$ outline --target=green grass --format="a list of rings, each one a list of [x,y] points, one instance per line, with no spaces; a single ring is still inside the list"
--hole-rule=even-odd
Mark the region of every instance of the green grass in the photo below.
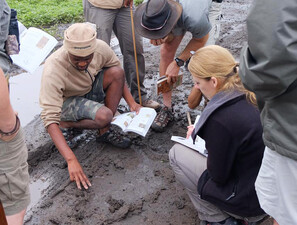
[[[134,0],[134,4],[137,6],[143,2],[143,0]]]
[[[83,15],[83,11],[82,0],[6,0],[10,7],[16,9],[18,14],[18,20],[23,23],[27,27],[37,27],[41,28],[48,27],[61,23],[65,23],[78,22],[84,21]],[[142,3],[144,0],[133,0],[136,6]]]
[[[18,14],[18,20],[23,23],[27,27],[40,27],[49,26],[57,24],[62,23],[78,22],[83,21],[83,11],[82,0],[6,0],[10,7],[16,9]]]

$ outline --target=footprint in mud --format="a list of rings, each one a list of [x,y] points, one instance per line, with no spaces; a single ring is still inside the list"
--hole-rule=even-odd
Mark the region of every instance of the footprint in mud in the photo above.
[[[124,204],[125,202],[122,200],[117,200],[111,197],[113,196],[109,195],[106,199],[106,201],[110,206],[109,205],[109,210],[112,214],[113,213],[117,210],[121,208]]]

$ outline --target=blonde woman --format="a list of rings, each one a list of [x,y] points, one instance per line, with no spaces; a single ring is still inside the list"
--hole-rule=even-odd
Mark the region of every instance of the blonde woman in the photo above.
[[[262,138],[262,130],[259,113],[256,104],[255,95],[244,88],[238,75],[238,65],[234,58],[228,50],[215,45],[200,48],[193,56],[189,64],[189,70],[192,74],[196,89],[199,89],[209,102],[205,108],[196,127],[189,127],[188,136],[192,134],[193,140],[197,135],[205,140],[208,153],[207,158],[184,146],[177,144],[172,147],[169,154],[170,162],[176,177],[184,186],[197,211],[202,224],[214,225],[219,224],[255,224],[266,216],[260,207],[255,190],[254,183],[260,167],[264,149]]]

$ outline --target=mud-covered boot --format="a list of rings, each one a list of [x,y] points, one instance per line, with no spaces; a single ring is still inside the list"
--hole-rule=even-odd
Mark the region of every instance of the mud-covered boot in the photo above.
[[[169,122],[173,120],[174,116],[173,115],[172,109],[167,108],[169,107],[163,106],[160,111],[157,115],[152,125],[152,129],[155,131],[159,132],[163,132],[165,128],[168,124]]]

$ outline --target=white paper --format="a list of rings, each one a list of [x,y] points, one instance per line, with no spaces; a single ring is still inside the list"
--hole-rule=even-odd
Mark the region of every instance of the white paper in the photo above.
[[[139,112],[136,116],[136,112],[130,112],[122,114],[119,115],[114,117],[112,122],[110,123],[119,126],[125,132],[133,132],[138,134],[142,136],[146,136],[147,133],[157,114],[155,110],[151,108],[146,107],[142,107]]]
[[[11,55],[14,64],[16,64],[30,73],[33,74],[34,72],[45,59],[55,46],[58,42],[54,37],[43,31],[37,28],[32,27],[21,33],[20,38],[20,50],[19,54],[15,55]]]
[[[171,140],[186,146],[194,150],[199,152],[201,154],[207,157],[207,151],[205,145],[205,141],[199,137],[197,136],[195,140],[195,142],[194,144],[191,135],[188,139],[184,137],[177,136],[173,136],[172,135]],[[194,126],[196,125],[200,117],[200,115],[198,115],[195,121]]]

